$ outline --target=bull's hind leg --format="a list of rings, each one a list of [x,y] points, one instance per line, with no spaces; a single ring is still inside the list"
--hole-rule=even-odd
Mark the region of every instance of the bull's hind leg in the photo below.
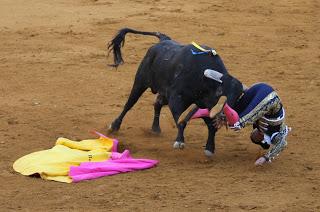
[[[168,104],[168,103],[167,99],[163,96],[159,94],[158,93],[156,100],[154,104],[154,117],[152,126],[152,130],[153,132],[158,134],[161,133],[161,130],[159,122],[160,117],[160,113],[163,106]]]
[[[114,120],[109,128],[109,131],[107,132],[111,133],[119,130],[123,119],[126,114],[133,106],[144,92],[147,88],[147,86],[143,84],[143,81],[139,80],[136,78],[132,89],[129,97],[125,105],[123,110],[119,116]]]
[[[217,129],[213,126],[212,121],[212,119],[205,117],[203,119],[206,124],[208,128],[208,136],[207,141],[204,152],[206,156],[210,157],[213,156],[215,149],[215,136]]]
[[[138,100],[140,97],[148,87],[147,82],[149,81],[147,73],[148,73],[148,67],[150,67],[150,58],[147,53],[145,57],[142,61],[137,71],[132,89],[128,99],[121,114],[114,120],[109,128],[109,133],[111,133],[119,130],[123,119],[126,114],[134,105]]]

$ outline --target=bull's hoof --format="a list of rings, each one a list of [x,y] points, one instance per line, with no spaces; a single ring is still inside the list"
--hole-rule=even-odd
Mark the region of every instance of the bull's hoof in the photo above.
[[[156,134],[160,134],[161,133],[161,129],[158,127],[152,127],[151,132],[152,130],[152,133]]]
[[[112,125],[109,125],[107,132],[109,134],[111,134],[115,132],[115,131],[112,127]]]
[[[173,148],[176,149],[184,149],[185,145],[185,144],[186,143],[182,142],[175,141],[173,145]]]
[[[113,124],[111,124],[108,129],[107,132],[109,134],[111,134],[116,132],[120,129],[119,128],[115,128],[111,125]]]
[[[121,123],[121,120],[120,122],[117,118],[116,120],[112,122],[108,129],[108,133],[111,134],[116,132],[119,131]]]
[[[208,150],[204,150],[204,154],[208,157],[212,157],[214,154],[214,153]]]

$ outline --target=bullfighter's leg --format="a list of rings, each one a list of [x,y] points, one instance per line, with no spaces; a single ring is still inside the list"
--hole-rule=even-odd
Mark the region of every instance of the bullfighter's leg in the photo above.
[[[161,130],[159,122],[160,117],[160,113],[163,106],[168,104],[168,103],[167,99],[163,96],[159,94],[158,94],[156,98],[156,100],[154,104],[154,117],[152,127],[152,131],[155,133],[161,133]]]

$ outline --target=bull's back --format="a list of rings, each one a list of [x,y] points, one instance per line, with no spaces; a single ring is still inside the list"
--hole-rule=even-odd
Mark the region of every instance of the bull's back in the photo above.
[[[219,56],[212,56],[208,54],[193,55],[191,50],[198,51],[191,45],[183,45],[171,40],[163,41],[155,45],[150,49],[153,56],[150,66],[151,87],[153,91],[161,94],[167,96],[170,91],[180,89],[182,93],[186,86],[191,93],[192,88],[200,88],[203,78],[203,73],[205,69],[213,69],[222,73],[226,73],[227,72],[222,61]]]
[[[151,85],[153,90],[162,94],[166,93],[170,88],[174,82],[177,77],[187,70],[186,66],[188,62],[192,58],[188,58],[188,50],[189,48],[185,45],[181,45],[174,41],[170,40],[168,41],[164,41],[159,43],[152,47],[152,52],[154,56],[150,68],[151,76],[152,82],[151,80]]]

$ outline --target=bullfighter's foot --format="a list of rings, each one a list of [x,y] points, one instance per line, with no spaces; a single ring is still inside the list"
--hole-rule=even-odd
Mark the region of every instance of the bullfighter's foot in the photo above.
[[[185,145],[185,144],[186,143],[182,142],[175,141],[173,145],[173,148],[176,149],[184,149]]]

